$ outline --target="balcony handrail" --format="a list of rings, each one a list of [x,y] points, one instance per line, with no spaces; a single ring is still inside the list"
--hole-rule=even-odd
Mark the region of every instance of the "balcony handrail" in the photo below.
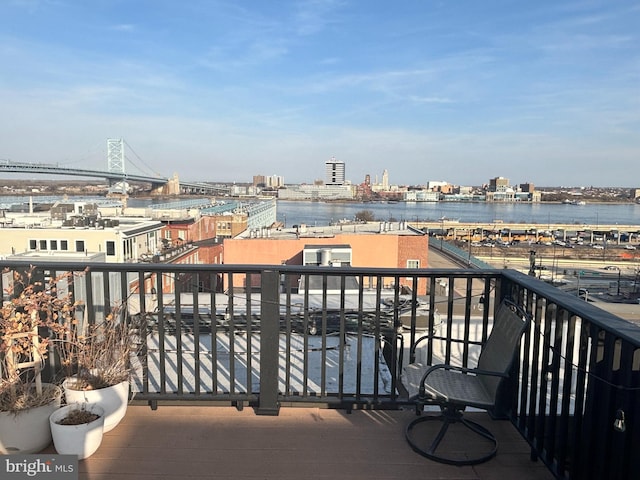
[[[640,347],[640,328],[635,324],[618,316],[599,308],[583,299],[569,294],[543,281],[531,281],[532,277],[518,271],[505,268],[502,272],[505,278],[518,283],[524,286],[530,291],[544,298],[549,302],[554,304],[561,308],[579,315],[583,320],[587,320],[601,328],[608,330],[616,331],[620,338],[635,344]]]

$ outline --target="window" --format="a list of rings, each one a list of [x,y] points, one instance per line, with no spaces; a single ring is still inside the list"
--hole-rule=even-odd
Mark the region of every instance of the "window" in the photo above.
[[[32,250],[36,250],[37,248],[37,241],[34,239],[30,240],[29,241],[29,249]]]
[[[416,259],[408,259],[406,263],[407,268],[417,269],[420,268],[420,260]],[[406,277],[407,282],[408,281],[412,281],[412,277]]]
[[[60,250],[67,251],[68,249],[68,241],[66,240],[61,240],[60,243]]]
[[[106,244],[106,255],[109,256],[115,256],[116,252],[115,251],[115,242],[113,241],[107,241]]]
[[[78,252],[84,252],[85,250],[85,242],[81,240],[76,240],[75,243],[75,251]]]
[[[39,249],[42,250],[47,250],[47,241],[45,240],[39,240]]]
[[[58,250],[58,241],[56,240],[50,240],[50,250],[55,251],[53,250]]]

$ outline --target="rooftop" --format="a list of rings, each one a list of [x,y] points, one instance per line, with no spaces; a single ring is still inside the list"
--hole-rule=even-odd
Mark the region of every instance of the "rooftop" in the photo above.
[[[360,222],[343,219],[328,226],[320,226],[303,224],[290,227],[275,229],[269,229],[268,234],[269,238],[285,239],[306,238],[328,238],[342,234],[355,234],[370,235],[379,234],[402,235],[424,235],[424,233],[412,228],[407,221],[400,222],[378,221]],[[262,238],[262,235],[254,235],[248,230],[242,234],[237,238]]]

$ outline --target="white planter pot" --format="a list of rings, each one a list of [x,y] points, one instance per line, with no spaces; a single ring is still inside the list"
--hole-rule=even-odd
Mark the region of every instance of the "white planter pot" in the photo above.
[[[111,430],[121,421],[125,414],[128,406],[129,382],[125,381],[113,386],[92,390],[76,390],[69,387],[75,383],[75,378],[68,378],[63,382],[63,386],[65,393],[66,403],[88,403],[100,405],[105,411],[104,431],[105,433]]]
[[[57,410],[51,414],[49,419],[52,437],[56,451],[60,454],[68,454],[77,455],[80,460],[86,458],[95,453],[102,441],[105,416],[103,407],[93,404],[69,404]],[[89,423],[77,425],[61,425],[57,423],[63,419],[73,410],[79,408],[83,408],[86,410],[99,415],[99,418]]]
[[[10,412],[0,412],[0,454],[28,454],[40,452],[51,443],[52,439],[49,423],[49,416],[60,407],[62,392],[61,388],[57,387],[57,395],[50,404],[21,411],[16,413]]]

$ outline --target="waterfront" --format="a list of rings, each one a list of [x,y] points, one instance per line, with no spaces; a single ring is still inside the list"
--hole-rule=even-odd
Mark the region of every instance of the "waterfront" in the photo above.
[[[368,210],[372,212],[376,220],[385,221],[391,220],[400,221],[438,221],[444,218],[461,222],[494,223],[498,222],[548,225],[559,224],[592,225],[640,225],[640,204],[618,204],[596,203],[581,205],[542,203],[473,203],[449,202],[385,203],[381,202],[359,203],[315,202],[285,201],[279,200],[277,206],[278,219],[288,226],[296,224],[305,224],[313,226],[322,226],[345,219],[353,220],[357,212]]]
[[[560,224],[589,225],[640,225],[640,204],[630,203],[588,203],[584,205],[578,205],[551,203],[520,203],[414,202],[399,202],[395,203],[379,202],[322,202],[277,200],[277,218],[289,227],[296,224],[306,224],[312,226],[325,226],[344,219],[353,220],[358,212],[365,210],[371,211],[377,221],[438,221],[444,218],[462,222],[472,222],[492,224],[497,222],[547,225]],[[84,201],[114,204],[115,200],[97,196],[77,197],[71,196],[67,198],[60,196],[33,197],[25,196],[0,196],[0,206],[7,208],[12,204],[27,203],[31,200],[36,204],[42,202],[68,201],[73,202]],[[143,207],[152,203],[170,203],[171,199],[163,198],[152,199],[131,197],[128,201],[129,207]],[[246,203],[256,200],[241,200]]]

